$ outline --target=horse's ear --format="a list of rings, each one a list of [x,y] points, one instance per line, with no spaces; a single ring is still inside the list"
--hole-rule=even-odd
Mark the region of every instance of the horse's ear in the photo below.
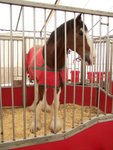
[[[76,19],[76,22],[80,22],[81,20],[81,14],[79,14]]]

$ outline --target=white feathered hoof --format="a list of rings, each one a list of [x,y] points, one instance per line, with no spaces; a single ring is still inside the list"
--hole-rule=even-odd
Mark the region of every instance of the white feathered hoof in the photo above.
[[[50,125],[50,129],[52,133],[56,133],[60,131],[62,128],[61,120],[58,118],[56,120],[56,129],[55,126],[54,120],[53,118]]]
[[[51,111],[51,106],[47,104],[45,109],[44,105],[42,108],[43,113],[45,111],[48,113],[52,112]]]
[[[27,110],[30,111],[34,111],[35,108],[34,103],[32,105],[27,107]]]
[[[28,109],[26,110],[30,111],[34,111],[34,107],[30,106],[26,108]]]
[[[35,127],[35,123],[34,120],[31,124],[30,128],[30,132],[32,133],[36,133],[34,132],[41,129],[41,122],[40,121],[36,122],[36,129]]]

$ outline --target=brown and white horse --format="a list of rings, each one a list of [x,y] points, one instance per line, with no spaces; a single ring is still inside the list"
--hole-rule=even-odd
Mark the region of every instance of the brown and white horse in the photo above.
[[[41,115],[41,110],[44,109],[44,105],[45,103],[46,103],[46,111],[50,111],[50,107],[47,102],[44,102],[45,87],[46,86],[42,85],[42,81],[40,82],[39,76],[41,76],[41,78],[44,71],[42,68],[42,66],[45,62],[44,62],[46,57],[46,61],[47,70],[50,69],[47,74],[47,85],[48,87],[49,80],[53,80],[51,76],[52,75],[49,75],[50,70],[55,70],[55,57],[57,58],[56,62],[58,62],[56,64],[57,70],[60,70],[57,75],[57,80],[61,80],[56,82],[57,86],[56,102],[53,101],[51,109],[52,113],[50,126],[50,130],[53,132],[58,132],[61,128],[62,127],[60,117],[59,119],[58,111],[60,102],[59,101],[60,96],[61,88],[60,86],[63,81],[64,75],[63,77],[61,71],[65,64],[66,60],[65,59],[65,33],[67,38],[66,42],[67,52],[68,54],[68,49],[74,50],[74,39],[77,40],[75,41],[76,45],[76,51],[83,59],[83,49],[85,49],[85,61],[90,65],[94,63],[95,59],[95,50],[94,50],[92,41],[88,33],[88,30],[86,26],[81,19],[81,15],[82,14],[78,15],[74,24],[74,19],[72,19],[66,22],[66,31],[65,28],[65,23],[60,26],[56,29],[56,47],[57,51],[55,55],[55,31],[52,32],[46,44],[46,54],[45,51],[45,47],[43,46],[40,51],[39,49],[36,53],[36,68],[38,68],[37,64],[39,64],[39,70],[41,70],[42,69],[41,75],[40,75],[36,69],[36,76],[38,84],[37,93],[37,98],[35,101],[37,103],[36,110],[36,126],[34,119],[33,121],[30,128],[31,132],[35,132],[37,128],[39,131],[41,128],[41,120],[40,113]],[[34,53],[33,49],[29,51],[29,55],[31,51],[31,56],[32,57],[27,60],[27,67],[28,71],[32,79],[33,74],[33,70],[32,70],[34,65],[33,60]],[[54,117],[54,110],[56,113],[56,125],[54,122],[55,118]],[[29,109],[33,110],[34,108],[34,102],[33,103]],[[38,52],[41,51],[40,57],[38,59]],[[42,57],[43,61],[43,63],[39,62],[41,57]],[[77,36],[74,38],[74,36],[75,34]],[[74,32],[75,31],[77,32],[74,34]],[[84,41],[83,39],[84,36]],[[56,56],[57,53],[57,57]]]

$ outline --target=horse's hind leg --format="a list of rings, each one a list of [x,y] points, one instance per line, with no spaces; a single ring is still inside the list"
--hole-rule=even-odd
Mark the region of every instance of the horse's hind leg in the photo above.
[[[35,118],[35,114],[33,120],[31,124],[30,130],[33,134],[36,130],[40,130],[41,128],[41,112],[43,104],[43,101],[42,103],[44,96],[44,87],[41,87],[39,86],[38,92],[39,96],[38,94],[38,99],[37,103],[38,103],[36,107],[36,120]]]
[[[60,103],[59,99],[60,101],[60,97],[61,89],[60,87],[59,89],[56,96],[56,102],[55,99],[53,100],[52,109],[52,114],[51,118],[52,116],[50,126],[51,133],[52,132],[56,133],[61,130],[62,127],[60,118],[59,117],[58,112]]]
[[[38,91],[39,87],[37,85],[36,92],[36,100],[34,100],[31,106],[30,106],[26,108],[30,111],[34,111],[35,109],[35,105],[37,104],[38,100],[39,92]]]

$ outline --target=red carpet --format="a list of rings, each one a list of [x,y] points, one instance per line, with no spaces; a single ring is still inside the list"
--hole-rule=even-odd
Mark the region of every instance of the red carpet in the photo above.
[[[41,144],[33,146],[21,148],[15,149],[16,150],[53,150],[51,149],[56,150],[113,150],[113,121],[108,121],[110,122],[100,123],[98,124],[93,126],[88,129],[85,130],[80,133],[79,133],[72,137],[62,141],[48,143],[46,144]]]

